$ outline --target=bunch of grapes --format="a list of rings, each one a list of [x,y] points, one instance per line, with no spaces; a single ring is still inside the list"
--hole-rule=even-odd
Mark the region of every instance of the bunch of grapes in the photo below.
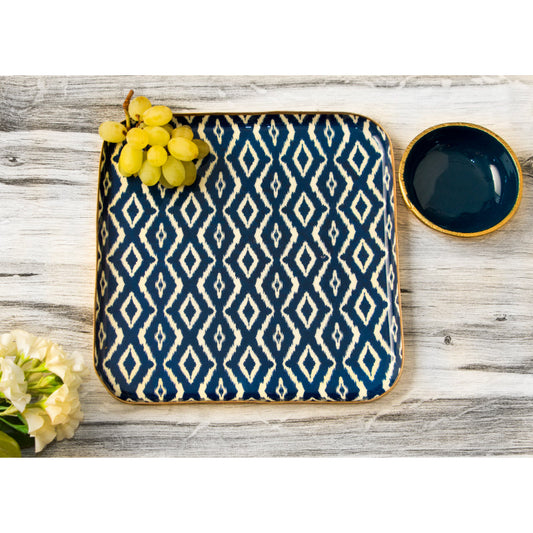
[[[209,154],[210,148],[206,142],[194,137],[192,129],[187,125],[172,126],[173,113],[167,106],[159,105],[152,106],[148,98],[141,96],[131,99],[133,92],[131,90],[124,104],[126,116],[126,125],[113,121],[105,121],[100,125],[99,134],[106,141],[112,143],[125,143],[120,153],[118,165],[120,174],[125,177],[138,176],[145,185],[150,186],[160,183],[167,188],[171,188],[193,184],[196,178],[197,169],[194,160],[200,160]]]

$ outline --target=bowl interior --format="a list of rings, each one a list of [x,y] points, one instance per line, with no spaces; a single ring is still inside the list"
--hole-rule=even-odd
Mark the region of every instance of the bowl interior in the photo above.
[[[518,163],[505,145],[491,133],[471,125],[447,125],[431,130],[416,141],[406,156],[402,176],[404,193],[414,209],[433,225],[446,231],[467,235],[487,231],[501,223],[511,212],[519,200],[521,179]]]

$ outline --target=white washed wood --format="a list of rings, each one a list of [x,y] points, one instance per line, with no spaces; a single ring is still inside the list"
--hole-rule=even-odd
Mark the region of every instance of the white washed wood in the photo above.
[[[91,371],[81,390],[85,419],[73,439],[48,446],[42,456],[235,456],[364,455],[375,456],[533,454],[533,209],[530,189],[533,167],[533,77],[224,77],[0,77],[0,331],[18,327],[53,338],[70,350],[81,351]],[[448,121],[469,121],[491,128],[512,145],[523,166],[525,184],[522,205],[513,220],[496,233],[472,240],[457,239],[431,231],[410,214],[398,196],[401,279],[406,360],[403,375],[397,387],[381,400],[362,405],[233,405],[127,406],[114,399],[103,389],[92,368],[92,317],[95,269],[95,210],[100,141],[95,131],[102,120],[121,117],[121,102],[130,88],[179,111],[349,111],[372,117],[387,130],[394,144],[396,167],[408,142],[427,126]]]

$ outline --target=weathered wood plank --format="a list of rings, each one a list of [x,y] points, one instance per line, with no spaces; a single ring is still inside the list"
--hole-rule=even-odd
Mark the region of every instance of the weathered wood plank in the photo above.
[[[463,399],[406,401],[385,412],[363,409],[359,405],[340,412],[337,406],[327,405],[315,406],[311,418],[293,417],[275,413],[283,407],[248,406],[240,409],[237,417],[227,414],[224,421],[211,416],[212,411],[230,411],[222,407],[204,409],[206,415],[194,421],[184,420],[173,422],[164,416],[148,424],[142,421],[108,420],[88,421],[78,430],[74,441],[58,443],[44,451],[42,455],[155,457],[159,456],[224,457],[228,455],[243,457],[343,456],[402,457],[434,454],[443,456],[496,455],[519,455],[533,452],[530,435],[522,426],[524,412],[531,411],[533,404],[532,398],[509,399],[494,397],[490,399]],[[483,434],[483,447],[480,451],[479,436]],[[173,409],[184,410],[189,407],[177,407]]]

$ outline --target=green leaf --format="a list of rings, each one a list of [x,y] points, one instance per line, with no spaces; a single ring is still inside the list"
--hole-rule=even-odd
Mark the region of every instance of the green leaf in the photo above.
[[[0,422],[2,422],[8,426],[18,431],[27,433],[27,425],[25,424],[21,424],[17,423],[19,420],[19,418],[14,416],[6,416],[8,417],[4,417],[0,418]]]
[[[23,425],[10,423],[6,423],[6,418],[0,417],[0,431],[2,431],[8,435],[12,438],[19,444],[20,448],[29,448],[34,446],[34,438],[29,436],[27,433],[27,426]],[[9,417],[10,420],[15,422],[19,419],[15,417]]]
[[[21,457],[21,453],[19,445],[16,440],[11,437],[2,431],[0,431],[0,458],[6,458]]]

